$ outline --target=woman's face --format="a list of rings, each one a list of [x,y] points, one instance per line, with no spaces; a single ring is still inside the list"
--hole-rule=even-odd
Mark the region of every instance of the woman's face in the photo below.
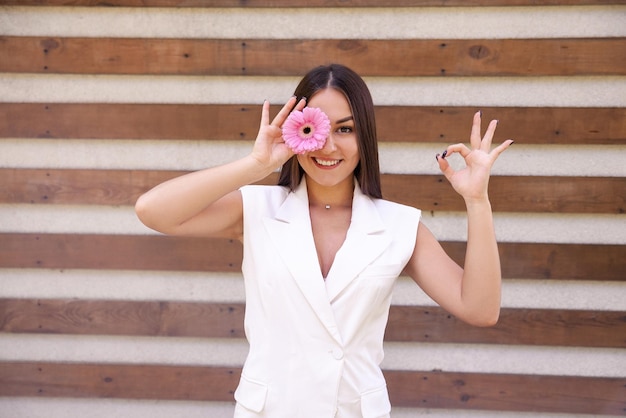
[[[309,181],[313,181],[325,187],[331,187],[347,181],[352,183],[354,171],[359,162],[359,153],[353,117],[348,101],[342,93],[334,89],[328,88],[316,93],[307,103],[307,107],[319,108],[329,117],[331,124],[330,133],[323,148],[319,150],[297,156],[298,161],[306,174]]]

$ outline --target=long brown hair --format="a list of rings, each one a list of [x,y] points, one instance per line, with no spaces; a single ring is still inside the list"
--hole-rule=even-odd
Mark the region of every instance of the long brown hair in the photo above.
[[[319,91],[328,88],[334,89],[342,93],[349,103],[354,121],[360,160],[354,171],[355,176],[364,194],[375,198],[382,198],[375,117],[373,101],[367,86],[361,77],[349,68],[339,64],[333,64],[326,66],[318,66],[305,75],[296,88],[294,93],[298,100],[304,97],[310,99]],[[304,173],[297,160],[295,155],[283,165],[278,182],[279,185],[288,187],[293,190],[298,186]]]

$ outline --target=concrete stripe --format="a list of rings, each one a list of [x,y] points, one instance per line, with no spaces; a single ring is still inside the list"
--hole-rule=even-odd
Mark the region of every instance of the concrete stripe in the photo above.
[[[198,170],[226,163],[247,155],[252,149],[252,141],[131,140],[126,140],[32,139],[10,138],[0,141],[0,167],[17,168],[117,169],[152,170]],[[492,171],[492,175],[553,176],[626,177],[626,145],[526,145],[517,141],[514,146],[500,156]],[[435,175],[440,173],[434,157],[436,153],[441,153],[448,144],[439,142],[426,143],[381,143],[379,147],[381,172],[392,174],[418,174]]]
[[[0,298],[38,298],[45,299],[64,298],[143,301],[160,300],[187,302],[226,303],[244,303],[245,299],[243,280],[240,273],[153,272],[137,271],[92,270],[4,269],[0,269],[1,285]],[[503,281],[502,308],[563,309],[610,311],[626,311],[626,282],[613,282],[550,280],[508,279]],[[392,301],[393,305],[435,306],[434,302],[408,277],[401,277],[397,282]]]
[[[385,343],[385,358],[381,364],[382,368],[404,370],[440,370],[446,372],[508,373],[574,376],[593,376],[622,377],[626,375],[626,351],[622,349],[597,349],[570,347],[513,346],[466,344],[394,343]]]
[[[507,373],[520,374],[535,374],[569,376],[623,377],[626,373],[626,352],[622,349],[603,349],[568,347],[554,347],[508,346],[472,344],[386,343],[385,348],[385,359],[382,364],[383,368],[401,370],[441,370],[445,372]],[[0,361],[16,361],[89,362],[127,364],[165,364],[188,365],[242,366],[249,348],[245,340],[160,337],[129,337],[6,334],[0,340]]]
[[[190,418],[232,418],[234,411],[234,402],[210,402],[188,401],[103,399],[59,398],[21,398],[0,398],[0,409],[6,417],[17,418],[66,418],[70,417],[99,418],[136,418],[140,417],[161,418],[181,417]]]
[[[68,36],[166,38],[253,38],[288,39],[343,38],[350,39],[369,38],[373,39],[454,38],[512,38],[613,37],[626,35],[626,8],[617,6],[548,7],[474,7],[356,8],[326,8],[312,9],[290,8],[250,9],[244,8],[100,8],[4,7],[0,9],[0,26],[2,34],[17,36]],[[303,21],[316,23],[303,26]]]
[[[140,271],[92,270],[0,269],[1,283],[0,298],[30,298],[53,299],[72,298],[88,300],[113,300],[146,301],[158,300],[184,302],[229,303],[243,303],[245,299],[243,278],[241,274],[217,273]]]
[[[7,102],[120,103],[166,103],[221,104],[262,103],[265,98],[275,104],[284,103],[291,95],[300,77],[264,77],[218,76],[210,77],[188,76],[119,76],[105,75],[13,74],[0,74],[0,101]],[[419,77],[394,78],[374,77],[365,79],[369,86],[375,103],[379,105],[468,106],[549,106],[626,107],[626,77],[613,76],[601,77],[572,76],[572,77]]]
[[[0,410],[5,411],[11,418],[33,418],[37,417],[54,418],[80,417],[99,418],[135,418],[139,417],[166,418],[182,416],[186,418],[232,418],[234,411],[234,402],[210,402],[146,400],[59,398],[0,398]],[[412,408],[392,408],[392,418],[410,418],[422,416],[427,416],[431,418],[583,418],[593,418],[597,415],[568,414],[550,413],[546,414],[515,412],[490,411]]]
[[[39,233],[96,234],[155,234],[138,220],[132,207],[85,206],[79,205],[48,205],[9,204],[0,206],[0,232]],[[626,244],[626,223],[623,215],[587,214],[552,214],[494,213],[497,239],[501,242],[572,243],[595,244]],[[424,212],[422,218],[425,225],[442,241],[466,241],[466,214],[458,212]]]

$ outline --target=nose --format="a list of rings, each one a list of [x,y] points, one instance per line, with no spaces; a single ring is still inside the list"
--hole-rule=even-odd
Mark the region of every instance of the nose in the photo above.
[[[329,134],[326,139],[325,143],[322,149],[323,152],[327,154],[331,154],[333,152],[337,150],[336,145],[334,141],[332,133],[329,133]]]

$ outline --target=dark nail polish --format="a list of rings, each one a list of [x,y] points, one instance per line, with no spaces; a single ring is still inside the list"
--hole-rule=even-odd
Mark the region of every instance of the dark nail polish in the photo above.
[[[445,159],[447,155],[447,150],[445,150],[441,156],[442,159]]]
[[[482,117],[482,113],[483,114],[481,109],[480,111],[479,109],[479,113],[480,117]]]
[[[436,157],[435,157],[438,162],[440,155],[441,154],[436,154]]]

